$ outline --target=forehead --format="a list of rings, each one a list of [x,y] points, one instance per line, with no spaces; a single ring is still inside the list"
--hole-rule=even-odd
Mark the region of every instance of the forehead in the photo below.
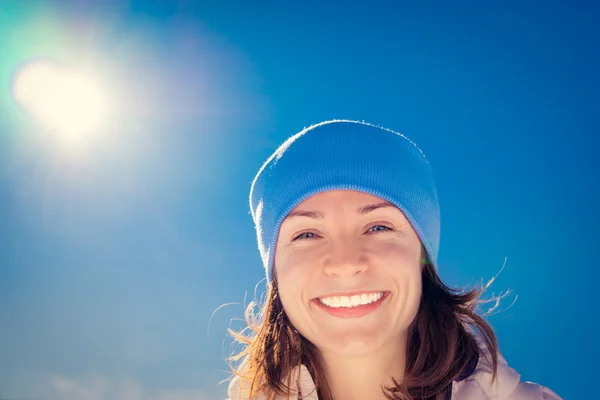
[[[316,194],[306,199],[293,210],[315,209],[324,208],[335,206],[348,205],[363,205],[385,201],[377,196],[362,192],[349,190],[332,190]]]

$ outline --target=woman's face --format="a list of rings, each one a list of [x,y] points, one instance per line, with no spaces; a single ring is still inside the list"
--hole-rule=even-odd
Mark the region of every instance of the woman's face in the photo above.
[[[422,291],[421,278],[421,244],[419,238],[402,212],[396,207],[375,196],[357,191],[328,191],[310,197],[293,210],[283,222],[278,238],[274,262],[280,297],[288,318],[299,332],[321,350],[347,355],[362,355],[379,350],[387,344],[401,343],[418,310]]]

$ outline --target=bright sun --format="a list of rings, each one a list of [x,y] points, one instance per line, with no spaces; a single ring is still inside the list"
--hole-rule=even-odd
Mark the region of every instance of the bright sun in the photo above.
[[[14,85],[14,98],[45,125],[52,129],[64,134],[79,134],[91,130],[98,129],[107,116],[106,113],[108,104],[105,93],[99,83],[90,76],[82,72],[61,67],[48,62],[39,61],[25,66],[16,74]]]

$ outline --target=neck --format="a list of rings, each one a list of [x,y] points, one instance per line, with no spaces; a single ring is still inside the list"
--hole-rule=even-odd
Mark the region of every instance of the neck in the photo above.
[[[384,394],[383,388],[393,386],[392,377],[399,383],[403,380],[406,362],[406,338],[384,346],[375,352],[363,355],[352,356],[342,355],[326,351],[321,351],[321,357],[328,385],[334,400],[387,399]]]

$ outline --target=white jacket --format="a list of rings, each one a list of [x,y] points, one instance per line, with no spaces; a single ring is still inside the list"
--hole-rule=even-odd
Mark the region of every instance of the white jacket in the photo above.
[[[519,374],[507,364],[503,357],[498,352],[498,366],[496,380],[491,385],[492,373],[492,367],[489,357],[480,356],[475,370],[466,378],[460,381],[453,381],[451,400],[562,400],[559,396],[549,389],[531,382],[521,382]],[[292,372],[292,383],[300,389],[300,394],[289,397],[277,396],[275,400],[318,400],[313,380],[306,367],[302,365]],[[231,382],[228,389],[229,400],[247,400],[242,391],[242,380],[236,376]],[[251,400],[267,400],[267,396],[260,395]],[[483,348],[481,353],[487,353]]]

